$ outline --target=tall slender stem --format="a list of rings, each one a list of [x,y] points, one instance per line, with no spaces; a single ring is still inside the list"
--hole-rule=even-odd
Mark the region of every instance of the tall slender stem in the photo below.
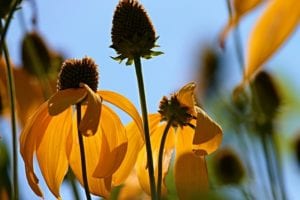
[[[275,155],[273,156],[275,160],[275,161],[276,174],[278,174],[278,178],[279,186],[280,187],[282,200],[286,200],[288,199],[287,196],[285,186],[284,178],[282,169],[280,159],[280,155],[278,146],[276,144],[275,137],[274,139],[274,134],[270,135],[271,138],[269,139],[271,144],[272,151],[273,151]]]
[[[238,60],[241,71],[244,73],[244,60],[243,56],[242,43],[240,35],[239,25],[237,24],[235,28],[235,30],[233,30],[234,34],[234,43],[237,56],[237,60]],[[230,17],[232,17],[232,10],[230,2],[230,0],[227,0],[227,8],[229,12]]]
[[[91,200],[91,199],[88,182],[87,176],[86,163],[85,154],[83,138],[82,134],[80,133],[79,126],[81,119],[81,105],[79,102],[77,105],[76,103],[77,119],[77,123],[78,135],[79,143],[81,158],[82,173],[83,183],[85,190],[85,192],[87,200]]]
[[[167,136],[169,130],[173,121],[173,119],[170,119],[167,124],[165,128],[162,136],[159,150],[158,161],[158,170],[157,187],[157,191],[158,199],[162,199],[161,196],[162,178],[162,170],[163,156],[165,143]]]
[[[80,197],[76,183],[73,172],[70,168],[67,175],[67,176],[69,183],[70,183],[73,194],[75,200],[80,200]]]
[[[143,78],[140,57],[135,55],[134,60],[134,61],[136,73],[138,85],[140,100],[141,107],[143,120],[145,139],[145,143],[147,156],[148,170],[150,186],[152,199],[157,199],[157,193],[155,185],[154,169],[153,164],[153,160],[151,144],[148,120],[147,107],[145,93]]]
[[[19,199],[18,184],[18,156],[17,151],[18,153],[17,139],[16,118],[15,97],[15,91],[13,74],[11,65],[10,64],[10,58],[6,43],[3,40],[3,48],[7,69],[7,77],[8,87],[10,102],[11,118],[12,134],[12,138],[13,158],[13,194],[12,196],[14,200],[15,200]],[[0,24],[0,29],[2,33],[2,21]]]
[[[278,199],[276,189],[276,179],[274,169],[272,163],[273,165],[272,159],[271,161],[272,157],[270,154],[268,144],[268,140],[267,133],[263,133],[261,136],[261,137],[263,148],[264,153],[266,161],[267,169],[268,174],[269,178],[270,185],[273,197],[274,200]]]

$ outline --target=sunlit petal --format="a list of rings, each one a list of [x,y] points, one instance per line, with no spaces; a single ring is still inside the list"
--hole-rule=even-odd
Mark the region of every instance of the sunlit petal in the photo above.
[[[105,179],[99,179],[92,176],[93,173],[98,163],[99,159],[102,142],[102,132],[100,126],[96,134],[89,137],[83,137],[84,144],[85,150],[86,162],[88,182],[90,191],[93,194],[105,197],[109,197],[110,184],[106,184]],[[71,152],[69,158],[69,163],[75,175],[81,184],[83,186],[83,182],[81,166],[81,159],[79,145],[77,129],[76,123],[73,123],[72,146]],[[106,178],[111,180],[111,177]]]
[[[194,148],[195,153],[205,151],[207,155],[215,151],[221,145],[222,137],[222,131],[221,127],[206,114],[201,108],[197,109],[197,122],[196,126],[193,140]]]
[[[102,101],[98,94],[92,91],[87,85],[83,84],[81,85],[86,89],[87,93],[87,109],[80,123],[79,129],[83,135],[88,136],[95,134],[98,128],[99,123],[100,119],[101,111]]]
[[[145,146],[139,153],[136,165],[137,174],[140,182],[141,186],[146,193],[151,194],[150,189],[148,173],[147,164],[147,159]],[[155,174],[156,180],[157,178],[158,156],[158,155],[161,142],[161,138],[163,134],[166,124],[162,124],[155,129],[151,135],[152,152],[153,158],[153,162]],[[164,180],[165,175],[167,174],[171,157],[173,152],[174,142],[174,129],[170,127],[167,137],[164,150],[163,161],[163,172],[162,170],[163,180]],[[166,194],[166,187],[164,181],[163,181],[162,190],[162,195]]]
[[[174,171],[175,183],[178,195],[180,199],[187,199],[185,200],[194,199],[199,199],[199,195],[203,192],[207,190],[209,185],[205,159],[204,155],[196,155],[191,151],[192,147],[192,143],[194,132],[193,128],[187,127],[182,128],[184,129],[179,129],[176,134],[176,153]]]
[[[66,109],[72,105],[76,104],[76,103],[80,102],[86,97],[87,93],[86,89],[82,88],[78,88],[76,89],[69,89],[61,90],[55,93],[49,100],[49,106],[48,104],[49,110],[49,114],[53,116],[54,116],[62,112]]]
[[[177,95],[179,102],[189,107],[193,108],[195,104],[194,89],[195,91],[196,85],[194,82],[191,82],[187,84],[179,90]]]
[[[262,0],[233,0],[232,8],[233,12],[233,14],[231,18],[230,17],[226,25],[220,35],[220,43],[221,47],[224,47],[225,40],[230,30],[234,28],[239,22],[243,16],[247,13],[252,10],[261,3],[264,1]]]
[[[300,11],[300,5],[298,0],[290,0],[286,1],[282,0],[274,0],[270,1],[268,6],[262,15],[259,19],[254,27],[249,39],[246,57],[246,69],[244,77],[244,81],[248,81],[262,66],[277,50],[283,43],[293,32],[299,23]]]
[[[43,136],[37,139],[37,158],[41,171],[46,182],[49,188],[54,195],[58,198],[60,197],[59,190],[65,175],[68,169],[68,161],[66,148],[67,138],[71,130],[72,118],[71,107],[63,112],[56,116],[54,116],[49,124],[47,129]]]
[[[118,169],[122,162],[125,156],[127,149],[127,138],[124,126],[122,124],[119,118],[111,109],[104,105],[103,106],[101,121],[101,128],[103,136],[102,140],[101,149],[99,157],[99,161],[95,170],[93,176],[100,178],[104,178],[110,176]]]
[[[144,192],[140,186],[137,176],[136,171],[134,170],[132,170],[130,174],[124,183],[118,196],[118,199],[125,200],[149,200],[152,198]]]
[[[139,151],[140,151],[144,144],[144,140],[141,137],[136,123],[135,122],[131,122],[125,127],[128,139],[128,145],[126,154],[124,159],[122,163],[116,172],[114,173],[113,178],[113,184],[118,185],[125,181],[129,174],[133,168],[137,159]],[[149,115],[149,124],[150,130],[155,130],[160,120],[160,115],[158,114],[151,114],[153,115]]]
[[[141,118],[138,111],[137,111],[135,107],[128,99],[121,95],[112,91],[107,91],[101,90],[103,91],[98,91],[98,93],[105,101],[110,103],[116,106],[121,109],[125,112],[130,116],[131,116],[133,120],[134,120],[138,127],[141,135],[144,139],[143,131],[143,127]]]
[[[209,184],[207,170],[206,165],[205,156],[196,156],[191,152],[189,153],[181,154],[178,156],[176,158],[174,169],[174,174],[175,182],[177,193],[180,199],[188,200],[201,199],[203,193],[207,192],[209,188]]]
[[[49,123],[52,117],[48,115],[48,111],[47,107],[49,102],[45,102],[45,103],[41,105],[35,114],[29,119],[20,135],[20,151],[24,161],[25,165],[25,169],[26,175],[28,182],[32,189],[37,195],[42,197],[43,195],[38,185],[38,180],[34,172],[33,163],[33,159],[34,153],[36,149],[36,141],[39,137],[43,137],[43,133],[44,134]]]

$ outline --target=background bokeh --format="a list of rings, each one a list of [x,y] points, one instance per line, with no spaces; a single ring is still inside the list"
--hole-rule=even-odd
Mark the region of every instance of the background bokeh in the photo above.
[[[189,0],[185,1],[173,1],[169,0],[159,1],[142,0],[141,2],[147,11],[157,32],[159,48],[164,54],[149,60],[142,60],[145,85],[149,112],[156,112],[161,98],[175,91],[188,82],[199,79],[199,57],[206,47],[211,47],[222,57],[220,94],[230,95],[235,85],[241,81],[242,76],[234,44],[233,33],[229,34],[225,50],[220,49],[218,45],[218,36],[228,19],[228,12],[226,0],[204,1]],[[116,91],[127,97],[139,108],[139,101],[134,68],[123,63],[119,64],[110,57],[116,55],[113,49],[109,48],[111,41],[110,33],[113,13],[118,1],[93,1],[89,0],[83,1],[60,0],[62,1],[25,0],[22,5],[22,9],[16,12],[7,36],[8,45],[13,63],[17,66],[21,65],[21,41],[24,34],[34,28],[43,36],[49,46],[62,54],[67,58],[81,58],[88,55],[93,58],[99,66],[100,72],[100,81],[99,88]],[[294,101],[299,100],[300,82],[299,78],[300,72],[300,58],[299,53],[300,35],[299,28],[284,46],[266,64],[266,69],[277,77],[283,88],[291,93]],[[295,164],[291,148],[292,141],[300,127],[299,118],[300,108],[296,105],[287,104],[283,111],[282,120],[279,127],[284,144],[282,149],[285,183],[288,195],[291,200],[297,199],[299,194],[298,187],[300,183],[300,168]],[[242,19],[239,28],[244,52],[247,44],[247,39],[252,27],[264,6],[262,6]],[[23,161],[19,158],[20,172],[20,191],[23,199],[38,199],[29,187],[25,178]],[[7,127],[7,123],[1,123],[1,137],[10,145],[10,127]],[[54,199],[40,176],[40,182],[45,193],[45,199]],[[63,199],[69,199],[70,191],[68,185],[63,185],[61,191]],[[222,117],[214,116],[219,124],[222,125]],[[36,14],[36,25],[31,24],[32,18]],[[123,121],[128,122],[127,118],[123,116]],[[213,114],[207,107],[208,113]]]

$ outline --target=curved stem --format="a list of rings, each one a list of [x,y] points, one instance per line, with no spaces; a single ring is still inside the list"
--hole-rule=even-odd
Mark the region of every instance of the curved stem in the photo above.
[[[0,51],[4,45],[5,38],[10,24],[12,17],[14,13],[17,10],[17,6],[21,3],[21,0],[15,0],[13,3],[13,5],[8,15],[6,22],[2,31],[1,30],[0,45]]]
[[[17,139],[16,118],[15,97],[15,91],[13,74],[11,64],[10,66],[10,61],[9,54],[5,41],[3,41],[3,48],[7,69],[7,77],[8,87],[10,102],[11,118],[12,134],[12,138],[13,158],[13,199],[15,200],[19,199],[18,190],[18,156],[17,151],[18,153]],[[2,30],[2,21],[0,24],[0,30]]]
[[[87,200],[91,200],[91,198],[88,183],[87,175],[86,164],[85,153],[84,146],[83,137],[79,130],[79,126],[81,119],[81,105],[79,102],[77,105],[76,103],[77,119],[77,124],[79,144],[80,149],[81,159],[82,173],[83,183]]]
[[[158,170],[157,187],[157,191],[158,199],[161,199],[161,195],[162,179],[162,167],[163,159],[164,147],[168,132],[170,128],[173,121],[173,119],[170,119],[167,124],[165,128],[162,136],[159,150],[158,161]]]
[[[148,121],[147,107],[145,93],[143,78],[140,58],[141,57],[138,56],[134,57],[134,61],[138,85],[140,100],[141,107],[143,120],[145,138],[145,142],[147,157],[147,161],[149,178],[151,193],[152,199],[157,199],[157,193],[155,185],[154,169],[153,164],[152,148],[151,147],[150,135]]]

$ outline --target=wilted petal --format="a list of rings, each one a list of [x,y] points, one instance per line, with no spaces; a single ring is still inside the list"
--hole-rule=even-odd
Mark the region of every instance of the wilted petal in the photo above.
[[[185,128],[179,130],[176,134],[176,153],[174,171],[175,183],[177,191],[179,198],[187,200],[192,199],[199,199],[202,193],[206,191],[209,185],[206,164],[204,155],[195,155],[192,151],[192,144],[194,132],[193,128],[187,127],[183,127]]]
[[[149,179],[147,164],[147,158],[145,146],[139,153],[136,165],[137,174],[140,182],[141,186],[146,193],[151,194],[150,190]],[[164,180],[166,174],[167,174],[169,167],[170,161],[172,156],[174,145],[174,129],[170,128],[167,136],[164,151],[163,159],[163,163],[162,178],[163,176],[162,193],[163,195],[167,193],[166,188]],[[153,162],[156,180],[157,180],[158,166],[158,157],[161,140],[166,124],[162,124],[155,129],[151,135],[152,152],[153,158]],[[150,130],[152,133],[151,129]]]
[[[87,108],[85,113],[80,123],[79,129],[83,135],[88,136],[95,134],[98,128],[98,126],[100,119],[101,111],[102,101],[98,94],[92,91],[87,85],[83,84],[81,85],[86,89],[87,93]]]
[[[254,27],[249,39],[246,58],[246,69],[244,77],[244,81],[249,81],[254,74],[261,68],[265,61],[271,57],[274,52],[280,47],[293,32],[299,23],[300,11],[300,5],[298,0],[274,0],[270,1],[268,6]]]
[[[62,112],[70,106],[80,102],[86,97],[87,93],[86,89],[82,88],[79,88],[75,89],[69,89],[61,90],[57,92],[51,97],[50,97],[48,106],[49,108],[49,114],[53,116],[54,116]]]
[[[34,172],[33,163],[33,159],[34,153],[36,149],[36,142],[38,138],[43,137],[46,131],[46,129],[52,117],[48,115],[48,102],[45,102],[40,106],[35,114],[29,119],[21,133],[20,138],[20,152],[23,158],[25,165],[26,174],[27,180],[29,184],[32,189],[37,195],[42,197],[43,195],[38,185],[38,180]]]
[[[194,148],[195,153],[205,151],[207,155],[215,151],[220,146],[222,139],[222,130],[220,126],[207,115],[201,108],[197,109],[197,121],[193,140]]]
[[[232,16],[227,23],[220,35],[220,46],[223,47],[224,47],[225,40],[230,30],[234,28],[239,22],[244,15],[255,8],[258,5],[262,2],[264,1],[260,0],[233,0],[232,8],[233,10],[233,14]]]
[[[90,192],[95,195],[102,196],[107,198],[109,196],[111,177],[109,177],[105,180],[106,179],[99,179],[92,176],[93,173],[98,163],[99,159],[102,142],[102,133],[100,123],[96,134],[89,137],[83,137],[85,152],[87,172],[88,181]],[[81,158],[78,138],[77,127],[75,122],[73,124],[72,132],[73,130],[72,139],[72,147],[69,158],[69,163],[76,177],[83,186],[82,170],[81,167]]]
[[[179,90],[177,95],[179,102],[191,108],[193,108],[195,104],[194,89],[195,91],[196,85],[194,82],[190,82],[184,86]]]
[[[68,161],[66,147],[67,142],[67,138],[70,133],[72,124],[72,118],[71,107],[58,115],[53,117],[49,124],[43,137],[38,138],[36,142],[37,150],[37,159],[43,176],[49,188],[56,198],[60,198],[59,190],[65,175],[66,175],[68,168]]]
[[[144,138],[143,131],[143,124],[140,116],[138,111],[137,111],[135,107],[128,99],[121,95],[117,93],[111,91],[107,91],[101,90],[103,91],[98,91],[98,93],[105,101],[110,103],[116,106],[121,109],[125,112],[130,116],[131,116],[133,120],[134,120],[138,127],[142,138]]]
[[[125,127],[128,139],[128,145],[126,154],[124,159],[122,163],[118,169],[114,174],[113,177],[113,181],[114,185],[118,185],[124,182],[132,170],[136,162],[139,153],[144,144],[144,141],[139,132],[140,132],[135,122],[131,122]],[[160,115],[158,114],[151,114],[153,115],[149,115],[149,124],[150,130],[155,130],[160,120]]]

